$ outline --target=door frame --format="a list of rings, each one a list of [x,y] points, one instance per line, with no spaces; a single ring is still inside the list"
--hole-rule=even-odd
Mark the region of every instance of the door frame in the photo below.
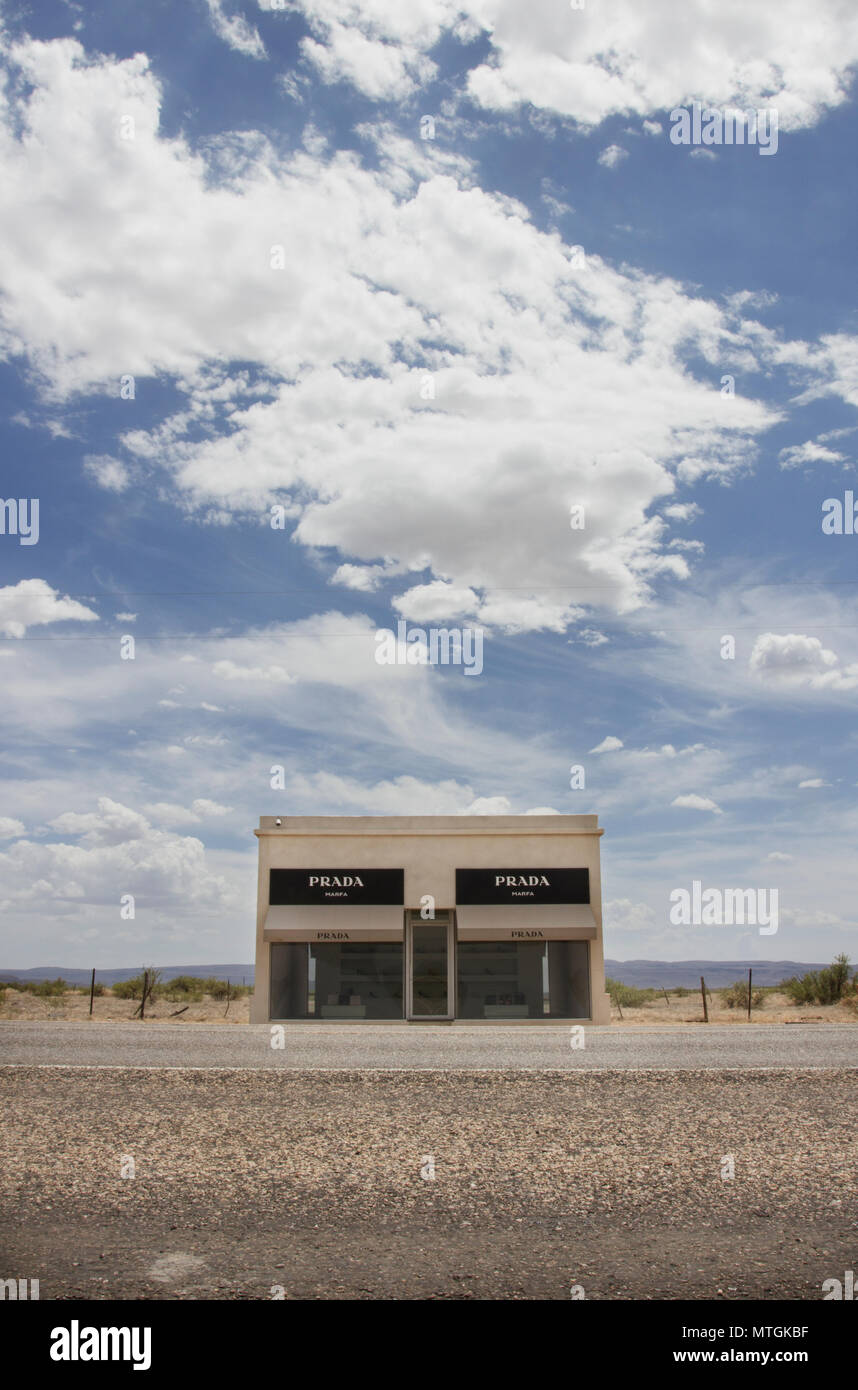
[[[456,1015],[456,994],[455,909],[439,909],[434,919],[421,919],[419,909],[406,909],[405,920],[405,947],[404,1016],[406,1021],[425,1023],[454,1021]],[[440,926],[442,917],[447,917],[447,995],[448,1011],[444,1014],[415,1014],[413,1010],[413,925],[434,921]]]

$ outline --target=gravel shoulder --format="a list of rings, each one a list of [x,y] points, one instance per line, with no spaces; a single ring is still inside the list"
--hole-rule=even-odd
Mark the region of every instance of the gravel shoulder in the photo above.
[[[821,1298],[821,1281],[854,1267],[858,1248],[858,1072],[851,1070],[616,1072],[428,1071],[156,1071],[17,1067],[0,1070],[0,1202],[3,1275],[40,1278],[43,1298],[267,1299],[279,1284],[288,1298],[455,1299],[565,1298],[577,1283],[589,1298]],[[723,1176],[730,1155],[734,1177]]]

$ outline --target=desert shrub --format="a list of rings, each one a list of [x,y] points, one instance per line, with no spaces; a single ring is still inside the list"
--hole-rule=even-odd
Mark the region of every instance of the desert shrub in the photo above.
[[[141,974],[125,981],[116,982],[112,987],[114,997],[125,999],[138,999],[142,997],[144,974]],[[148,977],[148,991],[147,998],[154,999],[164,993],[164,987],[160,978],[161,972],[150,968],[146,973]]]
[[[16,981],[14,987],[20,992],[25,992],[40,997],[50,997],[62,995],[71,987],[59,976],[56,980],[26,981]]]
[[[122,999],[139,999],[142,993],[143,979],[142,975],[123,981],[118,981],[113,984],[111,991],[114,997]]]
[[[783,989],[792,1004],[799,1005],[808,1004],[814,1002],[817,990],[818,978],[816,972],[808,972],[804,976],[787,979],[783,983]]]
[[[606,990],[614,1001],[618,1001],[621,1006],[632,1007],[640,1007],[656,998],[657,991],[651,988],[641,989],[626,985],[621,982],[606,977],[605,986]]]
[[[200,977],[183,975],[178,976],[167,982],[165,989],[171,995],[178,996],[202,993],[206,982]]]
[[[748,980],[740,980],[719,991],[723,1001],[728,1008],[739,1008],[747,1010],[748,1006]],[[751,1007],[761,1007],[765,1000],[765,991],[761,988],[752,990],[751,999]]]
[[[668,991],[678,997],[682,998],[686,997],[693,992],[688,987],[680,986]]]
[[[32,993],[39,997],[55,997],[64,995],[69,987],[66,982],[60,977],[54,980],[44,980],[33,984]]]
[[[822,1005],[836,1003],[851,993],[854,988],[854,981],[850,982],[851,973],[848,956],[840,953],[830,965],[817,972],[809,972],[801,977],[794,977],[784,982],[783,987],[791,1002],[797,1005],[815,1003]]]
[[[204,981],[204,991],[216,1000],[226,1000],[228,989],[231,1000],[241,997],[248,992],[248,987],[237,985],[210,977]]]

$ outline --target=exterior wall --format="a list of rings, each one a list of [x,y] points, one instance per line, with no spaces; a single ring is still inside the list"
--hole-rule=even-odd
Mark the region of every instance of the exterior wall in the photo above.
[[[419,909],[421,896],[433,894],[437,910],[455,908],[455,868],[488,868],[507,866],[521,869],[551,867],[589,868],[591,905],[598,933],[590,943],[592,1023],[610,1023],[610,1001],[604,990],[600,856],[598,817],[594,815],[558,815],[554,816],[412,817],[282,817],[282,827],[277,827],[275,817],[262,817],[256,834],[259,840],[259,865],[255,989],[250,1021],[257,1024],[269,1019],[269,945],[263,939],[271,868],[404,868],[405,908]]]

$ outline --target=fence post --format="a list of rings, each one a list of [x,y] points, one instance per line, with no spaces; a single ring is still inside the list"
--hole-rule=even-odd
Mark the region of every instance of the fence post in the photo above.
[[[145,1013],[145,1005],[148,986],[148,972],[144,970],[140,1013],[141,1021],[144,1019]]]
[[[703,976],[700,977],[701,983],[701,989],[703,1002],[704,1018],[704,1022],[708,1024],[708,1011],[706,995],[706,988],[704,978]]]
[[[94,987],[95,983],[95,968],[92,969],[90,998],[89,1011],[89,1015],[92,1016],[93,1012]]]
[[[751,1020],[752,994],[752,969],[749,968],[748,989],[748,1007],[747,1016],[749,1023]]]

